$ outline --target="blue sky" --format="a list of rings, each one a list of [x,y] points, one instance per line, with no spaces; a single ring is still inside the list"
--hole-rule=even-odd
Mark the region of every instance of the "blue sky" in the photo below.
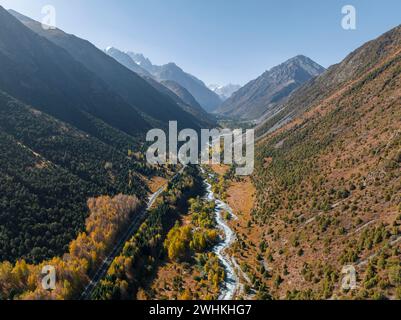
[[[367,41],[376,37],[401,23],[401,0],[395,0],[202,0],[45,0],[0,0],[0,4],[6,8],[12,8],[37,20],[42,20],[41,10],[44,5],[51,4],[57,9],[57,26],[67,32],[89,40],[101,49],[111,45],[121,49],[145,53],[156,65],[172,61],[209,84],[213,83],[224,84],[229,82],[243,84],[256,77],[266,70],[298,54],[305,54],[325,67],[340,61],[349,53]],[[357,31],[346,31],[341,27],[342,7],[349,4],[354,5],[357,11]]]

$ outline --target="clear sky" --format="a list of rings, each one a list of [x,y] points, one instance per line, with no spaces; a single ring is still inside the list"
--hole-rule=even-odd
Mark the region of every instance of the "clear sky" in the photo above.
[[[89,40],[101,49],[110,46],[142,53],[157,64],[175,62],[185,70],[197,76],[208,84],[215,83],[219,84],[234,83],[244,84],[268,69],[298,54],[305,54],[325,67],[340,61],[349,53],[365,42],[376,37],[401,23],[401,0],[207,0],[115,0],[111,1],[99,0],[0,0],[0,4],[8,9],[12,8],[37,20],[42,20],[41,8],[45,5],[52,4],[57,10],[57,27],[67,32]],[[357,16],[357,30],[347,31],[341,27],[342,7],[349,4],[355,5]]]

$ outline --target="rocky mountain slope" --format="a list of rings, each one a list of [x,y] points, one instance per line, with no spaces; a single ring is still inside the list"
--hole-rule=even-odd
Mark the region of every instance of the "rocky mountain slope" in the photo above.
[[[210,127],[215,125],[211,115],[207,114],[204,110],[190,93],[176,82],[168,80],[159,82],[158,80],[147,71],[134,62],[132,58],[127,54],[113,47],[108,47],[105,51],[108,55],[112,57],[121,64],[139,75],[149,83],[153,87],[160,92],[170,98],[185,111],[195,116],[204,127]]]
[[[191,127],[197,130],[200,126],[196,118],[184,111],[173,101],[157,90],[137,74],[128,69],[89,42],[72,35],[66,33],[59,29],[53,30],[44,30],[39,23],[12,10],[9,12],[13,15],[27,27],[42,37],[36,37],[38,38],[50,40],[46,43],[52,44],[75,61],[75,63],[80,65],[80,69],[89,71],[101,81],[108,86],[108,90],[121,97],[130,108],[136,110],[145,120],[132,121],[130,127],[137,128],[142,132],[141,125],[147,123],[152,127],[166,127],[168,120],[174,120],[178,121],[178,125],[183,128]],[[63,64],[68,68],[70,63],[64,62]],[[129,118],[124,117],[128,122]],[[27,52],[26,49],[21,52]]]
[[[276,112],[265,115],[264,120],[257,128],[259,136],[272,131],[286,124],[309,108],[313,107],[339,90],[337,89],[343,86],[348,82],[365,73],[373,67],[395,48],[399,48],[400,42],[397,36],[397,32],[388,32],[379,38],[367,43],[353,52],[340,63],[331,67],[319,77],[313,79],[300,88],[286,101],[276,108]]]
[[[194,76],[184,71],[174,63],[170,63],[160,66],[153,65],[150,60],[146,58],[141,54],[126,52],[137,64],[152,74],[158,81],[174,81],[187,90],[199,103],[207,112],[213,112],[221,103],[221,99],[216,93],[211,90],[200,80]]]
[[[113,47],[109,47],[104,50],[106,54],[112,57],[120,63],[132,71],[143,77],[152,77],[152,75],[146,70],[133,61],[132,58],[125,53]]]
[[[222,85],[217,85],[211,84],[213,85],[209,85],[209,88],[220,96],[223,102],[224,101],[230,98],[233,94],[234,93],[240,89],[242,87],[239,85],[234,84]]]
[[[28,104],[34,105],[41,110],[73,125],[99,138],[104,135],[98,123],[102,122],[106,125],[134,136],[149,126],[138,111],[134,109],[119,96],[111,90],[106,84],[78,62],[63,49],[28,29],[0,6],[0,89]]]
[[[245,120],[254,120],[259,118],[265,114],[274,112],[275,108],[288,98],[293,92],[303,84],[313,78],[321,74],[325,69],[305,56],[297,56],[269,70],[237,91],[219,107],[216,113],[229,117]]]

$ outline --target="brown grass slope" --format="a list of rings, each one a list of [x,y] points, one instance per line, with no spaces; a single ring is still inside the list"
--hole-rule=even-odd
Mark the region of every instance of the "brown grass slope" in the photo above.
[[[256,288],[262,284],[268,285],[275,298],[316,299],[326,299],[334,297],[373,298],[401,298],[401,123],[401,27],[397,27],[376,40],[365,45],[353,53],[340,64],[332,68],[324,75],[303,89],[305,96],[299,103],[299,112],[303,109],[308,111],[299,118],[261,140],[257,149],[256,170],[253,180],[257,190],[257,201],[248,227],[253,235],[250,241],[246,235],[239,235],[241,245],[237,254],[244,270],[248,272]],[[356,290],[346,292],[341,289],[342,267],[351,264],[356,268],[358,285]]]

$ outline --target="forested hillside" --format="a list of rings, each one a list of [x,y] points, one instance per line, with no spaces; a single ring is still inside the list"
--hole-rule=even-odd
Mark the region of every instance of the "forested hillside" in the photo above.
[[[113,195],[120,193],[133,194],[143,197],[145,190],[138,172],[148,175],[152,172],[146,165],[127,155],[136,145],[134,139],[127,135],[120,133],[113,135],[113,130],[104,129],[109,145],[90,136],[31,107],[27,106],[0,92],[0,133],[2,137],[0,144],[1,195],[0,260],[13,260],[22,256],[29,261],[39,261],[65,252],[68,244],[82,228],[88,211],[85,203],[89,197],[106,194]]]
[[[115,61],[86,41],[57,31],[67,49],[61,47],[32,31],[0,6],[0,104],[1,164],[0,260],[14,261],[20,257],[35,263],[66,253],[70,242],[84,227],[84,221],[88,214],[87,199],[103,195],[112,196],[120,193],[137,196],[142,202],[147,198],[147,192],[143,177],[150,177],[156,170],[148,166],[140,152],[144,146],[144,137],[151,124],[165,126],[168,120],[178,120],[182,126],[198,129],[198,120],[184,111],[172,100],[156,90],[141,78]],[[126,86],[115,80],[114,75],[121,75],[127,82]]]
[[[255,278],[261,283],[267,283],[276,298],[323,299],[339,296],[362,298],[401,298],[401,227],[401,41],[401,27],[399,27],[359,49],[336,68],[353,65],[353,69],[347,69],[347,81],[340,81],[341,75],[337,74],[337,90],[333,91],[336,86],[326,83],[328,92],[321,88],[323,78],[308,85],[309,92],[316,91],[321,98],[304,107],[309,111],[302,116],[281,129],[267,136],[258,143],[256,172],[253,180],[257,190],[257,201],[250,224],[253,230],[252,239],[258,242],[243,238],[242,248],[249,251],[241,259]],[[359,289],[348,292],[342,290],[340,281],[342,269],[346,265],[352,265],[357,269]]]
[[[85,227],[79,235],[71,241],[64,255],[51,258],[36,264],[27,263],[23,258],[13,263],[6,261],[0,263],[0,299],[23,300],[56,300],[79,299],[83,290],[90,280],[91,276],[103,262],[113,248],[118,238],[126,228],[130,219],[136,219],[140,214],[141,204],[137,197],[120,195],[114,197],[104,196],[88,199],[87,205],[91,213],[86,220]],[[58,284],[54,290],[45,290],[42,285],[42,270],[43,266],[51,266],[55,268]]]
[[[187,167],[182,175],[169,183],[168,187],[157,201],[155,205],[150,211],[146,219],[131,239],[125,243],[124,248],[118,257],[116,257],[110,267],[105,278],[101,280],[93,295],[94,299],[102,300],[125,299],[136,299],[140,290],[146,290],[152,283],[158,269],[163,262],[163,258],[167,254],[163,247],[164,241],[171,242],[167,239],[167,234],[174,225],[177,219],[187,212],[188,208],[188,200],[192,197],[202,194],[203,188],[202,182],[199,175],[198,168],[194,167]]]

